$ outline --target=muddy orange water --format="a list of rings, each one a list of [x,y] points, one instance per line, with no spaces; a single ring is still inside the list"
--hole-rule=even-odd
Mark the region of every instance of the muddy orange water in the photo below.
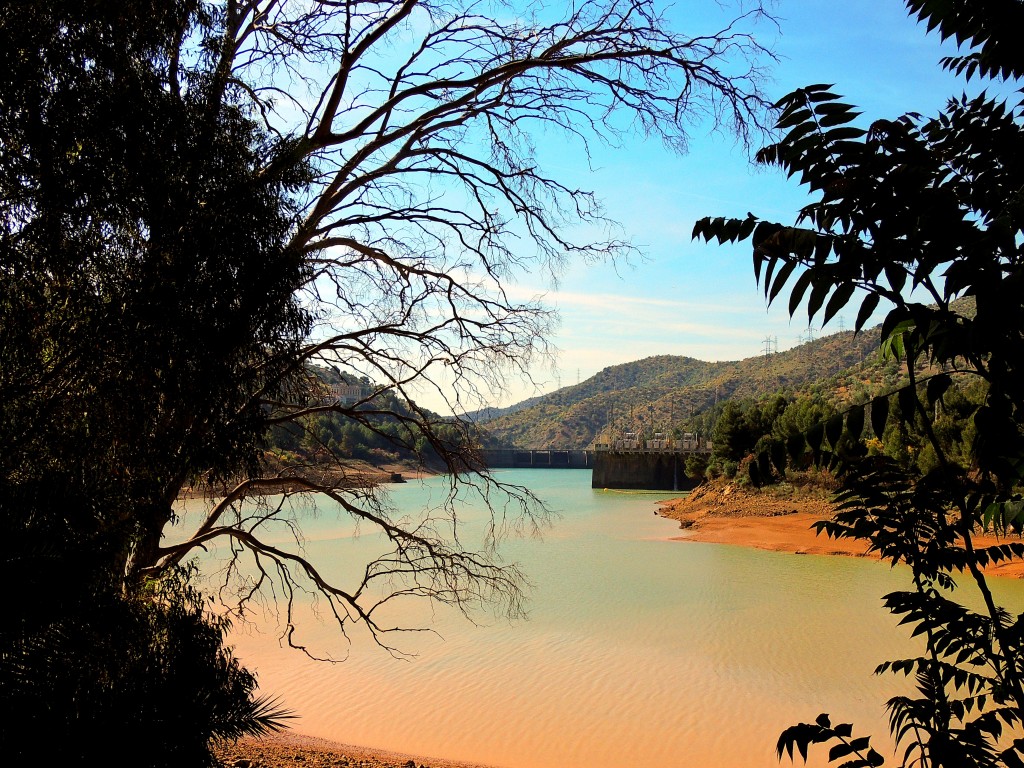
[[[500,549],[507,560],[519,562],[532,582],[529,620],[512,624],[483,614],[476,627],[444,607],[429,611],[420,603],[396,606],[391,619],[431,625],[436,631],[392,639],[414,658],[397,661],[355,632],[349,648],[330,627],[310,623],[299,639],[348,660],[338,664],[317,663],[279,645],[273,611],[260,620],[265,631],[238,628],[231,636],[243,661],[257,671],[262,688],[299,714],[294,731],[348,743],[516,768],[643,766],[647,768],[690,766],[759,768],[779,765],[773,750],[781,729],[829,711],[836,722],[851,722],[888,756],[884,700],[909,689],[902,679],[871,674],[879,661],[913,655],[918,649],[881,606],[881,595],[905,586],[906,573],[864,559],[784,554],[724,545],[674,541],[678,524],[653,515],[659,495],[593,492],[587,470],[514,470],[500,476],[530,487],[561,514],[541,538],[511,537]],[[315,518],[300,510],[307,533],[306,552],[340,580],[352,575],[381,543],[374,534],[353,535],[350,523],[323,505]],[[416,512],[444,499],[445,478],[393,487],[392,500],[402,508]],[[1024,580],[992,579],[997,600],[1015,614],[1024,610]],[[467,499],[460,513],[472,525],[481,505]],[[203,564],[211,572],[219,559],[214,551]],[[201,501],[187,502],[192,513],[200,514]],[[825,764],[825,749],[812,764]]]

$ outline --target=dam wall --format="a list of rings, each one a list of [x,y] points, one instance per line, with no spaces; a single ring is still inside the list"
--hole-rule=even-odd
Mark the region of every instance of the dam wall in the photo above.
[[[592,469],[592,488],[598,488],[675,491],[692,489],[697,484],[685,476],[685,461],[690,452],[661,449],[610,450],[603,447],[599,450],[572,450],[488,449],[481,452],[488,467],[495,469],[508,468]]]
[[[642,451],[599,451],[594,454],[592,484],[593,488],[681,491],[693,489],[697,483],[685,475],[685,459],[688,454],[680,452]]]

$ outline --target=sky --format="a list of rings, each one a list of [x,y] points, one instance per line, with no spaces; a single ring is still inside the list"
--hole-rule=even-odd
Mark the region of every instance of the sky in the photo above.
[[[510,382],[507,394],[492,404],[502,406],[587,379],[605,367],[657,355],[683,355],[705,360],[736,360],[764,353],[766,337],[781,351],[801,343],[809,334],[806,314],[790,320],[785,299],[770,309],[755,281],[749,245],[719,246],[690,240],[693,223],[703,216],[745,216],[748,211],[783,222],[793,222],[796,211],[810,200],[804,189],[777,170],[753,167],[749,152],[729,137],[695,128],[687,155],[674,155],[656,139],[627,141],[623,148],[595,151],[589,165],[560,146],[550,148],[555,170],[569,183],[593,190],[604,205],[606,215],[621,225],[621,234],[641,249],[644,256],[627,264],[570,264],[554,286],[542,276],[518,276],[509,289],[523,298],[539,295],[561,315],[560,326],[551,341],[558,351],[555,365],[535,368],[536,387]],[[773,5],[779,26],[763,25],[757,37],[779,56],[765,91],[774,100],[803,85],[826,82],[864,113],[859,125],[913,111],[931,115],[966,88],[963,81],[941,70],[938,60],[956,50],[908,16],[902,0],[859,0],[842,4],[823,0],[779,0]],[[707,9],[718,10],[714,0],[682,0],[668,13],[679,31],[708,32]],[[851,305],[825,328],[813,327],[814,337],[852,327],[857,306]]]

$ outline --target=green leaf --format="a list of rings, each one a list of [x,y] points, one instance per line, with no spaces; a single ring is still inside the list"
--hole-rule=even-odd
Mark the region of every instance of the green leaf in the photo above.
[[[842,125],[850,122],[860,116],[862,112],[837,112],[835,113],[821,117],[818,122],[821,127],[828,127]]]
[[[843,140],[858,139],[864,137],[867,133],[865,130],[858,128],[846,126],[848,127],[836,127],[826,133],[825,135],[829,142],[834,143]]]
[[[893,292],[897,294],[901,292],[906,283],[907,273],[903,267],[897,264],[887,263],[883,268],[887,279]]]
[[[769,303],[772,303],[792,274],[798,264],[794,259],[786,262],[776,277],[769,294],[768,299]]]
[[[825,262],[832,251],[834,242],[834,238],[826,235],[818,235],[816,239],[814,250],[814,257],[815,263],[820,264]]]
[[[952,384],[952,379],[947,373],[942,373],[932,377],[928,382],[927,387],[927,395],[929,403],[933,404],[939,401]]]
[[[999,534],[1003,533],[1020,521],[1024,521],[1024,501],[1011,501],[995,502],[986,506],[982,514],[982,524],[984,529],[993,531]]]
[[[869,747],[870,737],[865,736],[854,739],[850,742],[850,745],[854,750],[859,751]]]
[[[811,281],[811,270],[805,270],[799,277],[790,294],[789,309],[790,316],[794,315],[800,303],[807,288]]]
[[[889,399],[887,395],[874,397],[871,404],[871,423],[872,429],[876,437],[880,439],[883,436],[888,417],[889,407]]]
[[[848,433],[852,439],[857,440],[862,436],[865,420],[865,411],[863,405],[856,405],[851,408],[847,414],[846,423],[846,428]]]
[[[878,306],[880,298],[877,293],[870,293],[862,303],[855,324],[855,330],[860,331]]]
[[[900,389],[897,394],[899,404],[904,422],[909,423],[913,418],[919,404],[916,391],[913,386],[907,386]]]
[[[768,295],[772,280],[775,268],[779,261],[778,256],[772,255],[767,258],[767,267],[765,271],[764,282],[764,291],[766,296]],[[754,252],[758,252],[756,248]]]
[[[808,321],[812,320],[822,305],[826,296],[832,287],[832,282],[822,275],[816,273],[812,278],[813,287],[811,293],[808,303]]]
[[[805,107],[784,111],[782,115],[776,124],[777,129],[790,128],[806,121],[812,117],[812,112]]]
[[[823,324],[827,324],[849,301],[855,290],[855,285],[851,282],[840,284],[829,300],[825,310],[823,320]]]
[[[841,743],[835,745],[829,750],[828,757],[828,761],[831,762],[844,757],[854,752],[853,747],[846,743],[839,742]]]
[[[749,238],[758,222],[757,218],[752,213],[748,212],[747,218],[743,220],[738,230],[737,235],[738,240],[745,240]]]
[[[829,89],[833,87],[832,85],[820,84],[813,86],[808,86],[801,89],[806,100],[812,103],[817,103],[835,100],[841,98],[839,95],[832,93]]]
[[[837,449],[843,432],[843,418],[841,414],[836,414],[829,419],[825,425],[825,433],[828,439],[829,444],[833,449]]]

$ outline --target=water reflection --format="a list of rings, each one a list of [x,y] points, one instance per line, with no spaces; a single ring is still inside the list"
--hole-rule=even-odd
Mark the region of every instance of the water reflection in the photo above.
[[[525,537],[507,541],[501,552],[522,564],[533,584],[530,621],[510,625],[499,620],[475,627],[445,609],[428,616],[423,605],[407,606],[413,620],[429,620],[439,633],[408,637],[402,647],[417,654],[413,661],[398,661],[358,640],[349,661],[336,665],[317,664],[279,646],[273,634],[238,632],[232,637],[243,660],[257,670],[263,688],[300,713],[297,731],[346,742],[518,768],[577,766],[775,766],[774,743],[783,727],[827,711],[885,744],[884,700],[897,690],[898,680],[871,675],[878,661],[913,654],[916,649],[881,606],[880,595],[904,586],[901,575],[880,564],[853,559],[786,555],[726,546],[674,541],[675,523],[653,516],[656,497],[592,492],[587,471],[510,471],[505,478],[528,485],[562,514],[543,540]],[[306,524],[309,555],[342,571],[358,566],[373,537],[355,538],[337,516],[323,514]],[[394,502],[407,508],[441,498],[443,479],[394,488]],[[1004,580],[996,585],[1005,606],[1024,605],[1024,583]],[[324,626],[312,632],[312,640],[329,646],[332,630]]]

